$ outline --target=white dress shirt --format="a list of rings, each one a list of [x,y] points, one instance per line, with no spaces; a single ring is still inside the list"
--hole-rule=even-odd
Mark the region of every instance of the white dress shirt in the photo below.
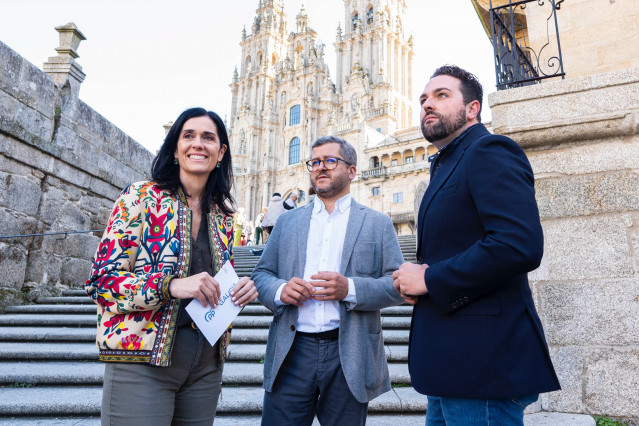
[[[333,271],[339,273],[346,231],[349,219],[352,199],[352,195],[348,194],[336,201],[334,211],[329,215],[324,204],[319,197],[315,197],[310,223],[306,251],[306,260],[303,279],[307,281],[312,281],[310,277],[320,271]],[[339,307],[339,301],[325,301],[314,299],[308,299],[298,310],[298,316],[297,331],[315,333],[331,330],[339,327],[340,318]],[[348,295],[344,298],[345,302],[356,303],[355,285],[352,279],[348,278]],[[276,294],[274,302],[276,306],[283,305],[279,297],[286,283],[281,285]]]

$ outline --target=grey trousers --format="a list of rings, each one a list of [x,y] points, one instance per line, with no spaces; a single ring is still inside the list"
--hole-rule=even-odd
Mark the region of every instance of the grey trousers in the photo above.
[[[172,352],[171,367],[158,367],[147,364],[110,362],[105,364],[102,407],[102,425],[116,426],[123,425],[194,425],[209,426],[213,424],[221,387],[222,369],[219,357],[219,342],[212,348],[201,332],[188,327],[180,327],[176,332],[176,340]]]
[[[365,425],[368,404],[358,402],[349,389],[341,367],[338,340],[318,340],[314,338],[297,335],[289,352],[278,373],[271,392],[265,392],[261,425],[266,426],[298,426],[311,425],[316,414],[321,425],[336,426],[348,426]]]

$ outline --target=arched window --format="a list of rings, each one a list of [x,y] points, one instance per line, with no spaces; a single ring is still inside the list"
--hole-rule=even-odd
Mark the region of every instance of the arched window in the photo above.
[[[300,124],[300,105],[298,104],[296,105],[295,105],[290,108],[290,112],[289,125],[295,125]]]
[[[291,141],[290,143],[289,150],[289,165],[296,164],[300,162],[300,140],[298,137],[294,137]]]
[[[353,16],[352,20],[352,24],[353,30],[355,30],[357,29],[358,17],[358,13],[356,12]]]
[[[368,24],[372,24],[373,22],[373,17],[374,13],[373,11],[373,7],[370,7],[367,13],[367,22]]]

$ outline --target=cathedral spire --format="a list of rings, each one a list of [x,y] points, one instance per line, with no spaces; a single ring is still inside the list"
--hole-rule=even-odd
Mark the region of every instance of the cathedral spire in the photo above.
[[[303,3],[302,3],[300,11],[296,17],[297,28],[297,32],[300,33],[306,32],[309,27],[309,18],[306,11]]]

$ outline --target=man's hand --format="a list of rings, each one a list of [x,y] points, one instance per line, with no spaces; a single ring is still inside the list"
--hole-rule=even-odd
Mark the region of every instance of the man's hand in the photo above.
[[[400,294],[406,303],[413,305],[417,303],[418,296],[429,293],[424,278],[424,274],[429,265],[423,264],[403,263],[398,270],[393,273],[393,286]]]
[[[311,295],[314,290],[313,286],[309,283],[301,278],[293,277],[284,287],[280,295],[281,302],[294,305],[300,307],[309,299],[312,297]]]
[[[323,287],[323,289],[314,288],[314,292],[312,295],[316,300],[329,301],[342,301],[348,294],[348,279],[342,275],[336,272],[318,272],[317,274],[309,276],[313,280],[324,280],[322,281],[312,281],[311,284],[315,287]]]
[[[171,280],[169,287],[169,292],[172,297],[180,299],[197,298],[203,306],[209,305],[212,307],[216,307],[218,303],[220,295],[219,283],[206,272],[202,272],[195,275],[183,278],[178,278]]]

